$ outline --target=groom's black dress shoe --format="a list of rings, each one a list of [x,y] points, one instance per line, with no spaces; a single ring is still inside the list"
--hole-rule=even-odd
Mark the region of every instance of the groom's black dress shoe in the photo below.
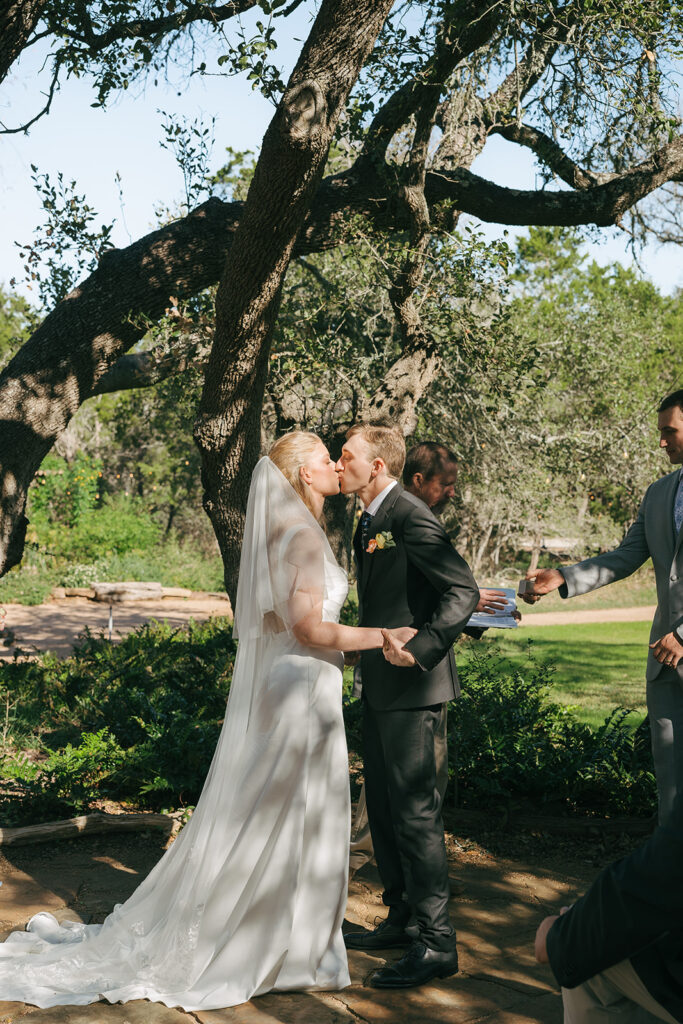
[[[431,949],[421,942],[415,941],[402,958],[374,973],[370,980],[370,986],[378,988],[406,988],[419,986],[435,978],[445,978],[458,972],[458,958],[456,950],[444,952]]]
[[[403,925],[397,925],[385,919],[373,930],[364,930],[349,932],[344,935],[344,941],[347,948],[362,950],[375,950],[409,946],[414,942],[414,938],[407,934]]]

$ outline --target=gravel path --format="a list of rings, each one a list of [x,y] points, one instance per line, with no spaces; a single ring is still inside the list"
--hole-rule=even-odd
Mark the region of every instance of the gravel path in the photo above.
[[[529,626],[544,626],[568,624],[578,624],[651,621],[656,610],[656,606],[586,610],[529,613],[524,617],[525,606],[520,603],[520,610],[523,616],[523,624]]]
[[[13,646],[0,646],[0,661],[12,659],[17,648],[29,653],[50,651],[62,657],[69,656],[76,638],[88,627],[92,633],[108,635],[109,617],[109,605],[85,599],[72,598],[35,606],[8,604],[1,606],[6,610],[5,627],[14,633]],[[202,621],[212,617],[231,615],[230,603],[227,599],[206,598],[169,599],[116,604],[112,606],[113,631],[111,636],[115,640],[151,620],[165,621],[174,626],[184,626],[189,620]]]
[[[0,646],[0,662],[13,659],[16,648],[31,655],[41,651],[50,651],[62,657],[68,656],[77,638],[87,627],[95,634],[103,633],[108,636],[109,616],[109,605],[88,600],[71,598],[36,606],[9,604],[2,606],[6,611],[5,626],[15,634],[11,647]],[[113,605],[113,640],[117,639],[150,620],[165,621],[174,626],[183,626],[190,620],[203,621],[211,617],[231,615],[230,601],[213,598],[168,599]],[[629,608],[526,613],[523,622],[524,626],[650,621],[654,615],[655,605]]]

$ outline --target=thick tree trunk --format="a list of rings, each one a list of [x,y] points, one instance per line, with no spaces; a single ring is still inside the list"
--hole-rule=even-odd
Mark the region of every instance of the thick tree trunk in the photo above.
[[[47,4],[46,0],[4,0],[0,5],[0,83],[5,79],[14,62],[18,58],[41,16]]]
[[[24,510],[28,488],[41,462],[81,404],[95,392],[98,382],[121,355],[145,334],[141,313],[154,320],[162,316],[171,295],[192,295],[217,279],[225,248],[216,248],[216,224],[201,208],[190,217],[150,236],[121,251],[115,250],[105,254],[97,270],[58,305],[0,374],[0,575],[19,562],[22,556],[26,525]]]
[[[251,473],[260,452],[260,422],[272,332],[279,306],[282,284],[299,232],[309,212],[322,175],[334,131],[349,94],[392,5],[392,0],[324,0],[280,105],[266,133],[257,167],[217,294],[215,340],[209,360],[195,435],[201,454],[205,506],[216,532],[224,563],[226,590],[235,602],[244,514]]]

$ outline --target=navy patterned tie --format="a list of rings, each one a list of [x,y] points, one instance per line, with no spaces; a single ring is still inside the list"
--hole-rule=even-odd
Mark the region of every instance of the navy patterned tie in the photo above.
[[[363,552],[366,552],[368,544],[371,524],[374,517],[366,511],[363,511],[360,519],[361,535],[361,545]]]
[[[674,523],[676,534],[680,531],[683,520],[683,474],[682,472],[679,482],[678,488],[675,499],[673,513],[674,519]]]

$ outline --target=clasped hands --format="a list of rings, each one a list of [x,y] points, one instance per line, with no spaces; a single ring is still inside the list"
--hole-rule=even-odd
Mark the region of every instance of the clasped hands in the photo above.
[[[401,667],[409,667],[415,665],[415,660],[412,654],[404,649],[404,645],[417,634],[417,630],[412,627],[400,627],[396,628],[380,628],[383,639],[383,645],[382,649],[385,659],[392,664]],[[344,654],[345,665],[356,665],[360,659],[360,651],[351,651]]]

